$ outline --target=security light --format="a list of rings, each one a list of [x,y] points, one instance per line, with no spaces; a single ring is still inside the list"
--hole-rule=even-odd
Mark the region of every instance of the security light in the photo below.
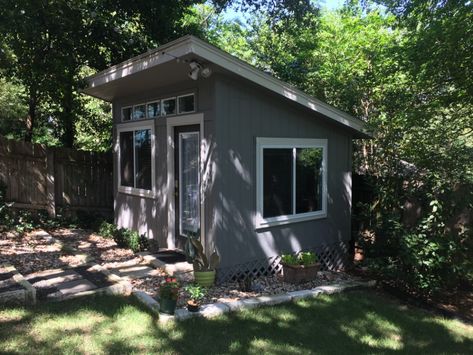
[[[197,80],[198,78],[199,73],[201,69],[201,65],[197,62],[195,61],[191,61],[189,64],[191,70],[188,74],[189,77],[193,80]]]

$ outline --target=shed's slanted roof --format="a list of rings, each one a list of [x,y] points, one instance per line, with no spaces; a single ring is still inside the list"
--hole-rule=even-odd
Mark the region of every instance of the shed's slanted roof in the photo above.
[[[219,66],[226,70],[299,104],[355,131],[358,138],[366,138],[370,136],[366,129],[364,122],[322,101],[317,99],[274,77],[223,51],[212,45],[193,36],[188,35],[111,67],[87,78],[88,87],[82,92],[111,102],[114,98],[110,90],[106,90],[105,87],[116,81],[150,69],[177,59],[194,55]]]

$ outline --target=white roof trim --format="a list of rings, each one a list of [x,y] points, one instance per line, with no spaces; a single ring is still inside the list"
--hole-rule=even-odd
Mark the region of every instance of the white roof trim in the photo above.
[[[298,103],[312,110],[332,119],[365,135],[369,135],[365,127],[364,122],[340,110],[306,94],[290,85],[267,74],[259,70],[231,55],[193,36],[185,36],[158,48],[111,67],[88,78],[89,88],[95,88],[110,82],[153,67],[186,55],[192,53],[220,66],[231,72],[244,78],[280,95],[290,100]],[[83,91],[87,93],[87,88]]]

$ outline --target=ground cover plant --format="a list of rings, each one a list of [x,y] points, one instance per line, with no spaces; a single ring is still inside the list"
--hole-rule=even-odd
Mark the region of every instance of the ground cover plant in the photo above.
[[[405,353],[428,354],[451,353],[465,354],[473,352],[473,327],[454,320],[447,320],[416,309],[410,309],[382,296],[362,291],[321,297],[290,304],[264,308],[223,316],[212,320],[196,319],[172,325],[158,325],[157,319],[131,298],[113,297],[85,298],[58,303],[43,304],[34,308],[13,307],[0,309],[0,341],[3,352],[44,354],[57,353],[174,353],[178,354],[195,353],[212,354],[216,353],[275,354],[297,353],[312,354],[370,353]]]

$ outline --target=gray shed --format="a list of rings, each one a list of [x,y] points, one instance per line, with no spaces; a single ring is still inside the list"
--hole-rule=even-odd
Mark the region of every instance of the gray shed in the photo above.
[[[352,139],[368,137],[363,122],[282,82],[193,36],[187,36],[109,68],[89,78],[85,93],[113,103],[114,129],[114,207],[116,224],[136,230],[157,241],[161,248],[182,249],[188,235],[199,233],[207,252],[217,249],[221,257],[220,280],[231,278],[240,272],[262,273],[278,270],[279,254],[315,249],[327,268],[343,266],[350,237],[351,200]]]

